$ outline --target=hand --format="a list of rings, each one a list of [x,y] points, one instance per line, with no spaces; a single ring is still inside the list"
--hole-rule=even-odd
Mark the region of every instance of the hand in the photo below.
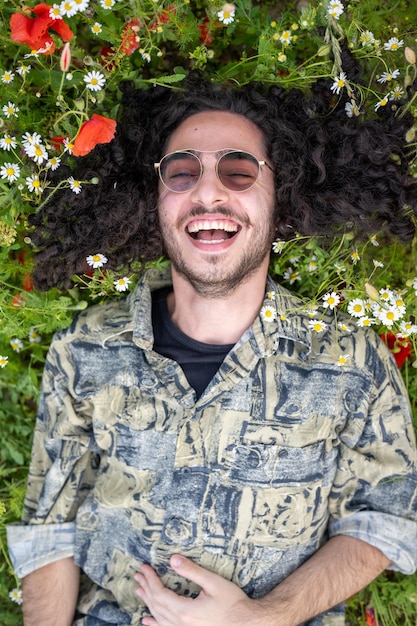
[[[135,579],[140,585],[136,592],[145,603],[153,616],[143,618],[142,623],[147,626],[226,626],[250,624],[255,626],[255,621],[253,612],[255,601],[249,599],[243,591],[235,584],[199,566],[187,558],[180,555],[172,555],[170,565],[179,575],[196,583],[202,589],[197,598],[189,598],[178,595],[174,592],[164,587],[161,581],[153,569],[147,565],[143,565],[140,573],[135,575]]]

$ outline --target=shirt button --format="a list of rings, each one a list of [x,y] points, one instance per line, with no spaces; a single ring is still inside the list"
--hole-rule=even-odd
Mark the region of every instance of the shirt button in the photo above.
[[[168,571],[166,566],[164,565],[159,565],[156,569],[158,575],[161,576],[165,575],[167,572]]]
[[[278,452],[278,457],[282,459],[287,458],[288,456],[288,451],[283,449]]]
[[[175,367],[174,365],[169,365],[165,367],[165,373],[168,374],[172,374],[174,373],[176,368]]]

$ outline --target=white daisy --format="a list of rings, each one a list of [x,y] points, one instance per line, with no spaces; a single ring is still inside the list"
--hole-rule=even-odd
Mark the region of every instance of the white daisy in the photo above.
[[[74,1],[72,0],[63,0],[63,1],[60,6],[61,14],[63,16],[71,17],[74,16],[77,12],[77,7]]]
[[[31,176],[26,178],[26,184],[29,190],[29,191],[34,192],[40,195],[43,191],[40,180],[38,175],[33,175]]]
[[[15,149],[17,145],[16,141],[16,137],[12,137],[9,135],[5,134],[0,140],[0,146],[3,150],[10,151],[11,148]]]
[[[6,106],[5,104],[2,108],[4,115],[8,118],[13,117],[11,116],[18,117],[17,113],[19,112],[19,108],[13,103],[9,101],[8,102]]]
[[[37,331],[33,328],[29,331],[29,341],[32,343],[40,343],[42,340],[42,338]]]
[[[15,77],[15,74],[9,71],[5,71],[0,78],[0,79],[4,84],[8,84],[12,83]]]
[[[17,352],[20,352],[23,347],[23,343],[20,339],[16,338],[15,338],[10,341],[10,344],[13,350]]]
[[[62,18],[61,6],[57,4],[53,4],[50,8],[49,13],[50,18],[53,20],[63,19]]]
[[[292,34],[290,30],[284,30],[279,37],[279,41],[285,45],[288,45],[292,40]]]
[[[385,72],[383,72],[379,78],[378,77],[377,82],[382,83],[386,83],[391,81],[395,79],[399,76],[400,72],[400,70],[396,69],[394,70],[389,70]]]
[[[338,359],[337,361],[337,365],[340,366],[341,366],[345,365],[350,356],[349,354],[341,354]]]
[[[18,164],[14,163],[6,163],[0,167],[0,176],[2,179],[6,179],[10,182],[17,180],[20,175],[20,168]]]
[[[371,31],[367,30],[366,31],[362,33],[359,39],[359,40],[364,48],[365,45],[369,47],[374,45],[375,43],[375,37],[374,35]]]
[[[75,4],[77,11],[78,12],[83,12],[88,8],[89,4],[89,0],[73,0],[74,5]]]
[[[283,276],[284,279],[289,281],[290,284],[294,284],[296,281],[300,281],[301,279],[301,275],[294,269],[293,269],[290,265],[284,273]]]
[[[263,306],[260,312],[261,317],[263,321],[267,322],[271,322],[275,320],[276,318],[276,308],[270,305],[266,305],[264,306]]]
[[[25,132],[22,137],[22,142],[25,149],[28,145],[33,145],[38,143],[42,143],[42,138],[40,137],[42,136],[37,133],[33,133]]]
[[[401,41],[396,37],[391,37],[388,42],[384,43],[384,46],[383,46],[385,50],[395,51],[396,50],[404,45],[404,41],[402,39]]]
[[[332,0],[329,4],[327,11],[328,15],[333,18],[338,20],[340,16],[341,15],[342,15],[344,11],[344,7],[342,3],[338,0]]]
[[[354,116],[359,116],[360,114],[360,109],[355,101],[356,100],[351,99],[350,102],[345,103],[345,110],[347,117],[351,118]]]
[[[16,68],[16,72],[21,76],[24,76],[30,72],[31,68],[31,66],[30,65],[26,65],[22,63],[21,63],[17,69]]]
[[[403,88],[400,86],[396,86],[393,90],[392,89],[388,95],[390,100],[400,100],[404,97],[405,93]]]
[[[99,22],[95,22],[91,27],[91,32],[96,35],[101,33],[102,31],[102,26]]]
[[[84,82],[86,83],[87,88],[93,91],[100,91],[105,84],[105,78],[103,74],[97,71],[93,70],[87,74],[84,78]]]
[[[341,299],[339,295],[335,292],[330,292],[332,293],[327,293],[323,298],[323,307],[332,310],[337,307],[340,302]]]
[[[54,171],[60,166],[61,160],[59,157],[51,157],[48,161],[46,165],[46,167]]]
[[[349,328],[345,322],[339,322],[338,325],[338,327],[341,331],[346,332],[351,332],[351,328]]]
[[[72,176],[68,178],[67,182],[69,183],[70,187],[70,188],[75,194],[79,194],[81,192],[82,188],[81,182],[78,180],[74,179]]]
[[[273,252],[278,254],[281,253],[286,243],[285,241],[281,240],[277,240],[273,242],[272,247]]]
[[[411,321],[402,321],[399,326],[401,333],[401,337],[406,337],[412,334],[416,334],[417,332],[417,325],[412,323]]]
[[[0,367],[3,368],[8,364],[8,358],[9,357],[0,355]]]
[[[115,0],[100,0],[100,4],[103,9],[109,9],[113,8],[116,2]]]
[[[48,160],[48,154],[44,145],[40,143],[35,143],[33,144],[29,144],[25,147],[25,151],[27,155],[35,161],[35,163],[42,164],[43,162]]]
[[[320,333],[324,331],[327,327],[327,324],[321,320],[317,319],[315,320],[309,320],[308,325],[311,330],[315,332]]]
[[[128,277],[124,277],[114,281],[114,285],[116,290],[119,292],[123,292],[127,290],[128,290],[131,281]]]
[[[375,324],[376,322],[376,320],[375,319],[368,316],[363,316],[357,320],[357,325],[360,327],[369,327]]]
[[[228,3],[223,6],[221,10],[217,12],[217,16],[222,23],[226,25],[230,24],[234,21],[235,13],[235,6],[232,4]]]
[[[346,85],[347,77],[346,73],[344,72],[340,72],[339,76],[336,76],[334,80],[333,84],[331,87],[331,91],[334,93],[339,94],[342,88]]]
[[[106,264],[108,261],[107,257],[100,253],[95,253],[97,254],[86,256],[86,260],[89,266],[93,267],[95,269],[99,268]]]
[[[363,299],[357,298],[355,298],[348,303],[348,312],[351,316],[356,317],[362,317],[365,313],[367,308],[366,303]]]

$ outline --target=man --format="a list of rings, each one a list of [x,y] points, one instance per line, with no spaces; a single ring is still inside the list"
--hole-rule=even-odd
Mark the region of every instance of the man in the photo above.
[[[114,243],[103,242],[103,250],[119,262],[125,252],[108,225],[113,222],[122,234],[120,211],[135,211],[140,224],[123,224],[129,255],[134,259],[132,232],[145,231],[135,257],[147,260],[161,239],[171,263],[171,277],[150,271],[127,299],[91,308],[54,339],[47,362],[24,513],[24,525],[10,528],[10,548],[18,574],[23,577],[25,626],[141,624],[158,626],[344,624],[342,602],[388,568],[411,574],[417,568],[417,459],[412,422],[401,378],[388,351],[372,331],[340,332],[330,316],[326,332],[312,335],[300,302],[268,277],[269,251],[276,233],[324,228],[326,217],[335,226],[364,205],[357,222],[368,227],[381,221],[374,208],[386,194],[384,228],[410,233],[410,220],[398,210],[398,200],[412,195],[412,181],[400,166],[394,175],[402,185],[382,187],[394,143],[399,151],[400,139],[374,124],[379,150],[388,152],[384,163],[372,164],[376,143],[369,147],[366,173],[363,157],[348,155],[339,138],[352,136],[352,126],[341,125],[331,147],[333,159],[337,150],[350,185],[359,185],[340,203],[324,184],[327,155],[316,152],[329,123],[305,114],[304,128],[289,96],[255,87],[233,92],[200,83],[186,93],[132,92],[126,98],[128,108],[116,142],[87,161],[86,171],[100,178],[99,195],[87,192],[80,206],[65,195],[36,218],[43,245],[37,279],[65,284],[80,259],[82,247],[96,224]],[[381,182],[362,199],[350,200],[371,171]],[[75,218],[82,210],[87,223],[79,226],[77,251],[71,256]],[[287,156],[298,149],[298,170],[288,171]],[[308,194],[327,200],[320,216]],[[54,253],[67,265],[44,270]],[[352,356],[343,370],[336,362],[341,350]],[[356,130],[356,139],[371,132],[366,124]],[[306,180],[314,181],[314,194],[307,190]],[[51,229],[52,207],[59,216]]]

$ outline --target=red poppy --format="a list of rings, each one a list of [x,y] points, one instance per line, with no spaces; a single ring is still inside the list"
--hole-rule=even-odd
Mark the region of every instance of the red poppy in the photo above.
[[[19,293],[16,293],[11,302],[11,305],[15,307],[21,307],[26,305],[26,302],[24,296]]]
[[[26,44],[33,50],[42,50],[42,53],[48,55],[53,53],[55,49],[55,44],[48,31],[51,30],[55,31],[65,42],[70,40],[74,34],[62,18],[55,19],[51,18],[50,13],[51,7],[43,3],[35,6],[32,10],[38,17],[29,17],[22,13],[15,13],[10,17],[11,35],[12,40],[17,42]]]
[[[366,625],[369,626],[378,626],[375,616],[375,613],[373,608],[367,607],[365,611],[366,619]]]
[[[25,274],[24,278],[23,279],[23,289],[27,292],[33,291],[34,287],[34,284],[32,276],[29,274]]]
[[[83,156],[92,151],[97,144],[106,143],[110,142],[113,138],[116,130],[116,122],[109,118],[94,113],[89,121],[84,122],[74,142],[72,152],[74,156]]]
[[[138,32],[140,28],[140,22],[139,18],[135,17],[125,25],[122,32],[120,50],[122,53],[128,56],[132,54],[140,45],[140,39],[138,35]]]
[[[213,38],[212,33],[209,28],[210,23],[208,19],[206,17],[206,19],[203,23],[203,24],[198,25],[198,29],[200,30],[200,41],[205,45],[211,45]]]
[[[392,333],[387,333],[382,335],[381,336],[382,340],[384,341],[393,354],[398,367],[400,368],[411,355],[411,346],[408,340],[402,337],[399,337]]]
[[[50,142],[57,151],[61,152],[64,150],[65,144],[65,140],[68,138],[65,136],[58,135],[60,136],[55,136],[49,139]]]

